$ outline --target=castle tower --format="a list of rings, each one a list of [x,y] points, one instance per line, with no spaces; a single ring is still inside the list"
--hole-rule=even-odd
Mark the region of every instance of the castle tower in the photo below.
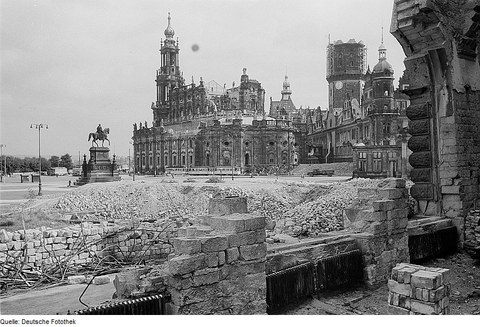
[[[161,40],[161,47],[160,51],[161,55],[161,60],[160,69],[157,70],[156,82],[157,90],[157,98],[156,103],[151,107],[154,112],[154,122],[155,126],[159,126],[161,119],[167,119],[169,113],[170,103],[169,95],[171,90],[176,87],[180,87],[184,85],[184,80],[179,65],[179,47],[178,42],[173,39],[175,33],[171,25],[171,18],[169,12],[168,17],[168,25],[164,32],[165,38],[163,42]]]
[[[344,110],[346,102],[355,99],[360,104],[362,91],[364,84],[364,76],[366,72],[366,58],[367,50],[365,46],[361,41],[357,42],[351,38],[346,44],[339,40],[327,46],[327,79],[329,86],[329,110],[332,115],[341,115]]]

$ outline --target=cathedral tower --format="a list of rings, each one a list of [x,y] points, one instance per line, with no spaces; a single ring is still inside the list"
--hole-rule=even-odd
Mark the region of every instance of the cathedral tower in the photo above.
[[[164,32],[165,36],[165,40],[161,43],[161,47],[160,51],[161,55],[161,63],[156,75],[157,96],[156,103],[152,104],[152,109],[154,112],[154,123],[157,127],[162,119],[166,119],[168,117],[170,105],[170,91],[174,88],[184,86],[184,80],[179,65],[179,47],[178,42],[173,39],[175,33],[171,25],[171,18],[169,12],[168,17],[168,25]]]

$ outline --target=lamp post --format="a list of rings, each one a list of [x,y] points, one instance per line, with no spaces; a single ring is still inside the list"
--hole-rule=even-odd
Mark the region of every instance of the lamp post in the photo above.
[[[3,172],[2,181],[5,182],[6,174],[6,156],[5,154],[4,163],[4,168]],[[3,157],[3,148],[7,146],[4,144],[0,144],[0,157]]]
[[[39,189],[38,196],[40,196],[42,195],[41,190],[42,192],[41,175],[41,136],[40,138],[41,133],[40,133],[42,128],[48,129],[48,125],[46,124],[41,123],[39,124],[31,124],[30,128],[33,128],[38,129],[39,151]]]
[[[234,144],[235,136],[232,131],[232,152],[231,161],[232,171],[231,178],[233,182],[234,179]]]
[[[134,155],[133,164],[133,181],[135,181],[135,168],[136,164],[135,161],[136,163],[135,156],[135,150],[133,147],[133,157]],[[130,147],[129,149],[129,172],[130,170]],[[133,145],[134,148],[134,143],[130,141],[129,144]]]

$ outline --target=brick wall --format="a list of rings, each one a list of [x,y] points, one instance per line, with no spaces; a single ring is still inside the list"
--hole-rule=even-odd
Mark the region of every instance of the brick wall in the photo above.
[[[403,179],[390,178],[385,180],[377,189],[358,189],[358,198],[344,213],[344,223],[347,231],[351,232],[350,236],[356,240],[363,256],[363,262],[365,266],[364,275],[366,281],[370,286],[387,280],[391,270],[398,262],[409,262],[408,235],[407,231],[408,219],[408,191]]]
[[[389,293],[388,298],[388,310],[390,314],[397,315],[430,315],[449,314],[450,274],[449,269],[435,268],[428,268],[417,265],[402,263],[392,269],[391,278],[388,282]]]

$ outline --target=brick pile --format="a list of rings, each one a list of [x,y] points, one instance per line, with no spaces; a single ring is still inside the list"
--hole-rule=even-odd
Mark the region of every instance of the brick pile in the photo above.
[[[464,247],[467,252],[474,256],[480,256],[480,210],[471,210],[469,215],[465,218],[465,233],[464,237],[465,237]]]
[[[408,224],[408,192],[404,179],[391,178],[383,181],[378,188],[363,188],[358,190],[358,197],[350,207],[344,211],[344,221],[346,229],[352,232],[352,237],[356,239],[358,245],[362,252],[365,268],[364,272],[366,281],[370,286],[387,280],[391,270],[397,263],[409,261],[408,238],[407,228]]]
[[[398,315],[444,315],[449,314],[450,274],[450,270],[441,268],[430,268],[412,264],[402,263],[392,269],[391,278],[388,282],[389,293],[388,298],[388,308],[389,314]]]

